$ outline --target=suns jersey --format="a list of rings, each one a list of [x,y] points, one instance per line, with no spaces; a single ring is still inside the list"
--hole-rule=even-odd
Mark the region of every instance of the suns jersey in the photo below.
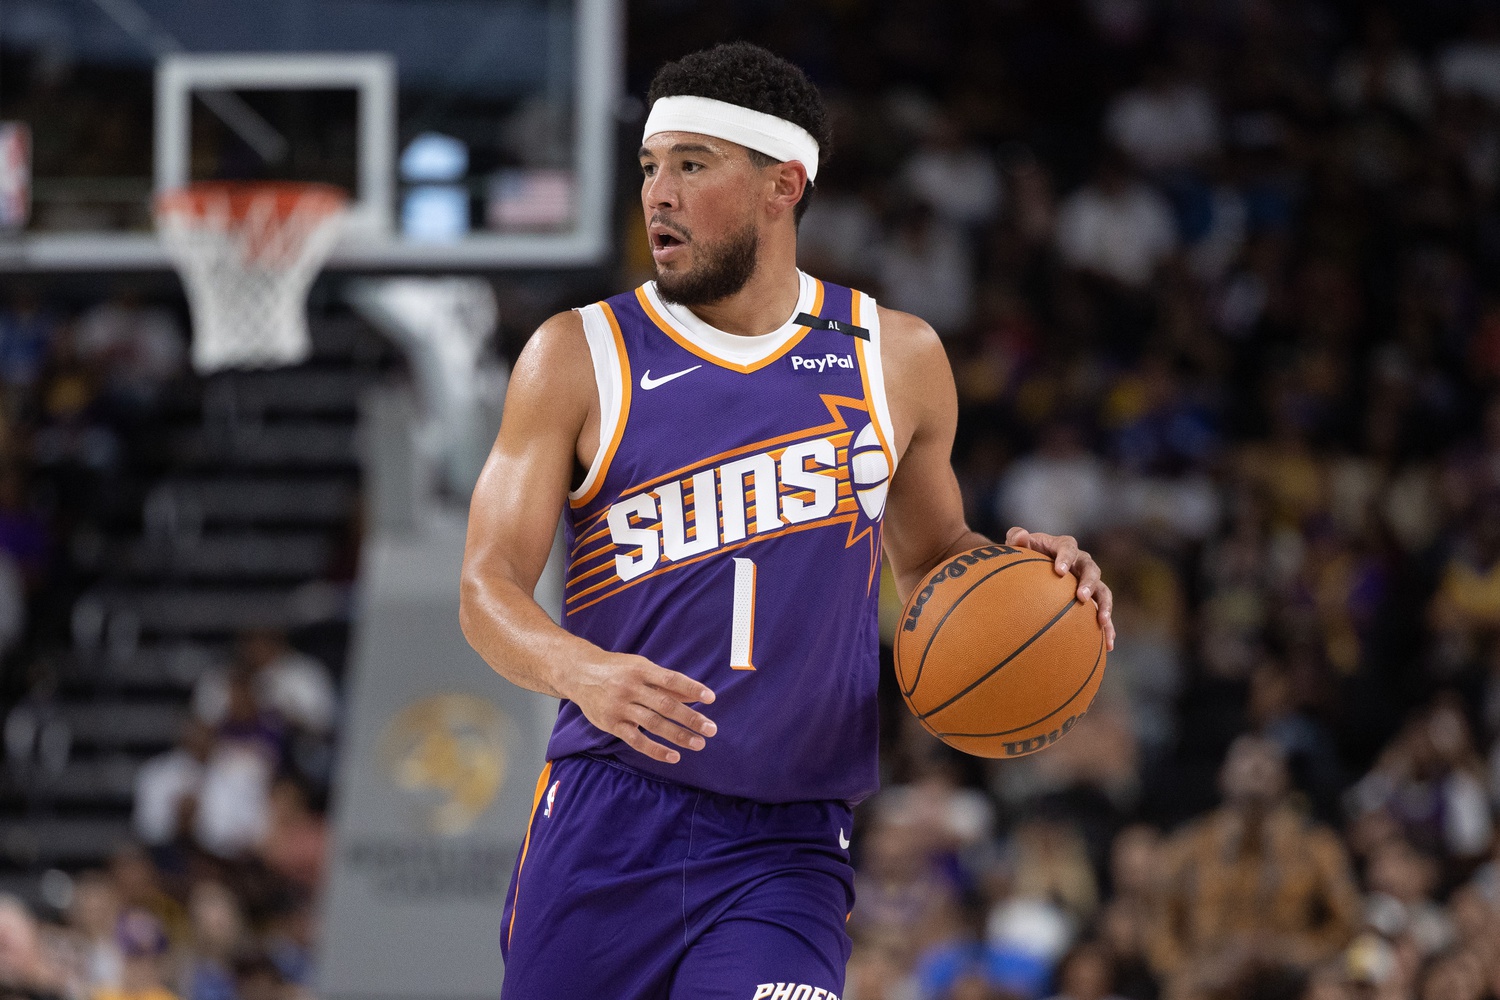
[[[683,307],[664,303],[653,283],[580,310],[601,396],[600,450],[567,508],[563,627],[610,651],[634,653],[701,681],[716,692],[716,701],[704,710],[719,726],[703,751],[682,750],[679,764],[659,764],[592,726],[575,705],[564,700],[549,744],[548,759],[589,751],[677,783],[769,803],[821,799],[857,802],[877,788],[878,601],[882,515],[896,456],[880,361],[880,328],[873,298],[799,273],[800,297],[791,322],[763,337],[736,337],[712,328]],[[802,314],[839,323],[843,330],[795,323]]]

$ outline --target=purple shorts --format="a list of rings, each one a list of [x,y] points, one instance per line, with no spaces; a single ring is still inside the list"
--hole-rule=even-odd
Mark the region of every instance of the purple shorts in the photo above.
[[[550,763],[538,781],[536,807],[511,883],[501,927],[501,946],[506,964],[502,1000],[838,1000],[851,947],[845,924],[853,905],[853,873],[845,846],[852,829],[852,810],[845,802],[760,803],[711,793],[646,776],[612,760],[573,755]]]

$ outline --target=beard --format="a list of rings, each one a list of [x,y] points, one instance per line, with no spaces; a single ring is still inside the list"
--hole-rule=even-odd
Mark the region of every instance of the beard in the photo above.
[[[722,300],[739,292],[754,274],[758,261],[758,231],[753,223],[715,243],[699,243],[695,249],[700,258],[691,269],[684,273],[668,274],[656,266],[657,289],[665,301],[686,306],[704,305]]]

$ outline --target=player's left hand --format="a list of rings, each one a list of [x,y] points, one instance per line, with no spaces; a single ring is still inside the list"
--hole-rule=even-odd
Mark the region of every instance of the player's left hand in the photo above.
[[[1087,602],[1091,597],[1096,602],[1099,625],[1104,632],[1107,650],[1114,650],[1116,632],[1112,619],[1112,594],[1108,586],[1101,580],[1101,571],[1092,556],[1079,548],[1076,538],[1070,535],[1053,535],[1040,532],[1031,532],[1019,527],[1013,527],[1006,533],[1005,544],[1016,547],[1026,547],[1053,557],[1055,570],[1060,576],[1070,572],[1078,578],[1076,597],[1081,602]]]

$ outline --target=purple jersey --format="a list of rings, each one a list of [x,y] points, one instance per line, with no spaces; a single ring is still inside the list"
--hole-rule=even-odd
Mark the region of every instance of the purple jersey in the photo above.
[[[594,727],[571,702],[563,702],[548,750],[549,760],[587,751],[681,784],[767,803],[827,799],[857,802],[877,788],[878,601],[882,513],[895,463],[879,353],[879,326],[873,298],[800,274],[801,293],[792,319],[780,329],[759,337],[736,337],[710,327],[685,308],[663,302],[652,283],[581,310],[601,398],[600,450],[584,481],[569,500],[563,625],[606,650],[635,653],[701,681],[717,693],[707,710],[720,728],[702,752],[684,751],[678,765],[657,763]]]

